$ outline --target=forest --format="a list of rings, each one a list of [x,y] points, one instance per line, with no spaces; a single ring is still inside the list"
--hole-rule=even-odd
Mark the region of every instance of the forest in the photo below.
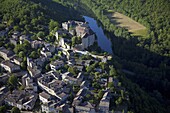
[[[119,70],[124,84],[129,91],[131,101],[129,102],[130,108],[128,108],[136,113],[163,113],[170,110],[170,75],[170,16],[170,4],[168,0],[100,0],[11,0],[0,0],[0,21],[6,21],[6,23],[0,23],[0,30],[3,30],[7,25],[9,28],[13,25],[14,31],[20,31],[24,34],[31,34],[33,39],[37,35],[41,37],[47,37],[47,40],[52,41],[53,36],[46,36],[49,34],[50,30],[57,26],[62,22],[71,19],[82,20],[81,15],[88,15],[94,17],[101,22],[106,33],[110,38],[112,42],[112,46],[114,53],[114,57],[111,63],[115,65],[116,69]],[[148,35],[145,37],[132,36],[125,28],[116,27],[115,25],[111,23],[109,18],[105,15],[109,10],[113,10],[121,13],[131,18],[145,26],[148,30]],[[121,72],[124,68],[136,74],[133,75]],[[6,39],[1,38],[1,45],[5,44]]]
[[[91,10],[90,16],[94,17],[99,20],[102,24],[105,31],[108,36],[112,41],[113,51],[115,56],[113,62],[115,61],[120,64],[122,69],[125,69],[135,73],[135,75],[127,74],[123,77],[129,79],[133,82],[139,85],[143,90],[147,92],[148,96],[150,96],[147,100],[151,102],[156,101],[155,104],[151,104],[147,103],[146,104],[149,108],[144,107],[141,103],[132,97],[137,94],[139,90],[131,92],[132,100],[134,99],[133,103],[140,103],[132,108],[135,109],[135,112],[141,112],[145,109],[148,112],[156,112],[151,110],[151,108],[158,108],[155,106],[159,106],[160,110],[161,111],[157,110],[157,112],[169,111],[169,104],[170,76],[169,78],[170,72],[170,60],[169,56],[170,48],[170,28],[169,24],[170,16],[170,3],[165,0],[147,0],[149,1],[141,0],[134,1],[134,0],[129,1],[123,0],[106,0],[108,1],[100,0],[74,0],[76,5],[75,9],[78,9],[83,12],[82,9],[83,8],[88,11]],[[138,36],[134,36],[129,33],[127,29],[118,27],[111,23],[110,20],[105,13],[109,10],[113,10],[121,13],[131,18],[147,27],[148,31],[147,36],[143,37]],[[138,99],[145,100],[146,93],[143,93],[141,96],[137,97]],[[72,1],[66,1],[70,3]],[[84,14],[87,15],[87,13]]]
[[[41,31],[45,33],[45,35],[49,34],[47,28],[51,21],[58,22],[65,21],[69,19],[78,18],[80,18],[79,14],[72,8],[71,7],[67,7],[52,1],[48,0],[43,1],[39,2],[38,0],[12,0],[14,1],[8,0],[0,0],[0,20],[5,21],[7,26],[11,27],[10,26],[14,27],[14,31],[20,31],[24,34],[34,34],[39,32],[40,31]],[[0,25],[0,29],[2,29],[4,28],[4,24],[2,22]],[[55,8],[49,8],[50,6],[49,5],[51,5],[53,5],[51,7],[54,7],[55,5]],[[48,4],[47,6],[44,4]],[[68,12],[67,13],[67,14],[64,13]]]

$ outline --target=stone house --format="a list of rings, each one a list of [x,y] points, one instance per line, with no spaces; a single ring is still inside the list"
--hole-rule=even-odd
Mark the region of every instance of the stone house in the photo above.
[[[59,60],[57,60],[55,61],[50,63],[50,66],[52,70],[56,70],[64,66],[64,62]]]
[[[37,95],[36,93],[29,93],[23,90],[22,91],[16,90],[15,90],[5,98],[5,103],[11,106],[13,106],[17,107],[21,110],[22,109],[28,110],[32,110],[33,109],[38,96]]]
[[[20,66],[17,65],[12,63],[13,62],[8,61],[4,61],[2,62],[1,63],[1,67],[2,67],[7,71],[11,73],[13,72],[20,71]]]
[[[10,57],[14,55],[15,54],[11,51],[6,49],[7,48],[1,47],[0,48],[0,56],[6,60],[10,60]]]

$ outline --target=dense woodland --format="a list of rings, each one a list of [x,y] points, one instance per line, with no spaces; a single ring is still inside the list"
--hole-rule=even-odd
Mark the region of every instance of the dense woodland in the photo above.
[[[108,36],[112,40],[113,46],[112,44],[115,57],[114,57],[112,62],[119,71],[122,76],[122,82],[129,92],[130,100],[129,105],[129,109],[137,113],[162,113],[170,110],[170,92],[169,94],[170,86],[170,28],[170,4],[168,0],[101,0],[11,0],[0,0],[0,20],[7,23],[0,23],[0,30],[2,30],[7,26],[10,28],[12,25],[14,31],[20,31],[24,34],[31,34],[33,39],[37,36],[40,37],[46,37],[48,41],[54,41],[53,37],[48,34],[51,30],[55,28],[57,29],[62,21],[66,21],[70,19],[77,19],[75,20],[83,19],[79,16],[82,14],[93,16],[101,22]],[[109,19],[105,14],[110,9],[124,14],[132,18],[147,27],[148,31],[148,37],[135,37],[130,34],[127,30],[123,28],[119,28],[112,24]],[[127,74],[121,73],[122,69],[125,69],[131,71],[136,74]],[[1,39],[0,45],[4,45],[6,42],[8,40],[3,37]],[[21,52],[14,48],[18,54]],[[23,48],[26,44],[22,46],[17,48]],[[11,48],[9,44],[5,46]]]
[[[120,36],[125,37],[121,33],[121,31],[115,31],[115,29],[112,25],[108,25],[109,21],[105,16],[104,13],[111,9],[112,10],[114,10],[124,14],[130,17],[135,20],[144,25],[148,28],[149,32],[148,37],[144,37],[146,38],[140,40],[140,46],[145,48],[149,50],[158,54],[166,56],[170,56],[170,50],[169,52],[170,45],[170,41],[169,43],[170,38],[169,33],[170,35],[170,24],[169,22],[170,18],[169,14],[170,16],[170,4],[168,0],[127,0],[129,1],[123,0],[105,0],[107,1],[101,0],[83,0],[82,2],[89,6],[92,10],[96,14],[98,18],[105,20],[105,22],[101,22],[108,28],[106,29],[114,30],[116,36],[120,34],[122,35]],[[128,37],[126,37],[126,38],[130,38]],[[101,17],[102,15],[102,19]]]
[[[14,27],[14,31],[20,31],[24,34],[32,34],[42,31],[47,35],[48,33],[48,25],[49,25],[51,21],[62,22],[60,21],[65,21],[69,19],[78,18],[80,18],[77,13],[73,8],[67,7],[52,1],[48,0],[40,2],[37,0],[12,0],[14,1],[8,0],[0,0],[0,20],[3,20],[1,21],[6,22],[7,26],[11,26]],[[0,26],[1,31],[4,27],[4,24],[1,23]],[[48,5],[48,6],[45,5],[49,4]]]

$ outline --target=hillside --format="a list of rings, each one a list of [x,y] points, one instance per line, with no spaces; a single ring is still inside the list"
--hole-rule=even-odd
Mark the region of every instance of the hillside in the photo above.
[[[85,4],[87,4],[87,6],[91,7],[92,11],[94,11],[97,15],[101,17],[101,15],[109,10],[111,10],[119,12],[127,16],[144,25],[149,31],[148,37],[141,40],[145,40],[143,42],[139,42],[141,46],[150,51],[166,56],[170,56],[170,49],[169,51],[170,43],[169,44],[170,36],[169,38],[170,31],[170,26],[169,22],[170,18],[170,6],[169,8],[170,4],[167,0],[153,0],[155,1],[150,0],[144,1],[146,0],[129,0],[131,1],[121,0],[122,1],[117,0],[111,1],[113,0],[108,0],[104,2],[99,0],[93,1],[85,0],[87,1],[81,1]],[[103,17],[104,22],[108,28],[110,27],[106,24],[110,21],[106,18],[108,17]]]
[[[48,30],[47,28],[49,24],[51,19],[55,21],[61,23],[59,22],[64,21],[75,18],[80,18],[79,14],[73,9],[69,8],[68,6],[64,6],[50,0],[39,0],[41,1],[35,0],[0,0],[0,20],[5,21],[7,22],[7,26],[14,26],[14,30],[21,31],[25,34],[32,33],[32,34],[36,33],[40,31],[46,32],[46,34],[48,34]],[[67,14],[65,14],[63,13],[67,12]],[[2,23],[1,26],[3,26]]]

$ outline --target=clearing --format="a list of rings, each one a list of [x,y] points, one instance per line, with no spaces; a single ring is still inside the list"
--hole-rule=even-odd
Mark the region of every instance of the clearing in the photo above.
[[[113,12],[107,11],[110,12],[106,15],[111,19],[111,22],[115,25],[119,27],[123,27],[127,29],[128,29],[128,31],[132,33],[133,36],[146,36],[147,34],[147,28],[141,24],[137,22],[130,18],[129,17],[117,12]]]

